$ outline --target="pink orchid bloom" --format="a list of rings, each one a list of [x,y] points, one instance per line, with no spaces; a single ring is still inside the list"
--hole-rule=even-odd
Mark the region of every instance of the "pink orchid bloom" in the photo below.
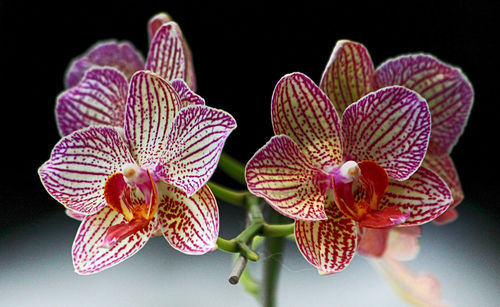
[[[62,136],[68,135],[72,132],[93,125],[103,125],[122,126],[128,89],[128,81],[135,72],[143,69],[152,71],[171,83],[176,90],[184,105],[199,104],[204,104],[204,100],[193,92],[195,88],[195,78],[190,49],[184,39],[180,29],[166,14],[162,13],[155,16],[150,20],[148,29],[151,42],[147,59],[145,63],[140,53],[129,43],[118,43],[114,41],[99,43],[83,56],[73,61],[66,75],[66,84],[68,88],[57,97],[56,118],[59,131]]]
[[[387,87],[365,96],[345,109],[341,121],[333,104],[317,85],[303,74],[296,73],[284,76],[276,86],[272,101],[272,119],[275,136],[253,156],[246,166],[246,177],[249,189],[254,194],[265,199],[278,212],[295,220],[295,236],[299,249],[306,259],[323,275],[342,271],[350,262],[355,253],[358,244],[360,227],[385,228],[397,225],[418,225],[432,220],[446,210],[451,204],[451,193],[441,178],[424,168],[419,168],[427,149],[430,132],[430,114],[425,100],[415,92],[400,86]]]
[[[202,105],[183,106],[178,93],[171,84],[153,72],[139,70],[132,77],[129,85],[123,127],[95,125],[74,132],[62,138],[55,147],[50,158],[39,170],[41,181],[49,193],[69,210],[70,214],[83,219],[73,245],[73,261],[77,274],[92,274],[112,266],[126,259],[141,249],[151,236],[160,232],[173,247],[186,254],[202,254],[215,249],[219,224],[217,203],[210,189],[205,185],[216,168],[225,140],[237,124],[228,113]]]
[[[415,91],[421,95],[428,103],[432,119],[432,129],[427,153],[422,165],[437,173],[448,185],[452,192],[454,201],[451,207],[434,221],[440,223],[446,223],[454,220],[458,214],[455,208],[464,198],[458,175],[450,155],[453,147],[457,142],[464,129],[471,110],[473,99],[473,88],[461,70],[446,64],[430,55],[422,54],[404,55],[388,60],[375,69],[367,49],[362,45],[353,41],[342,40],[337,43],[321,79],[320,86],[330,99],[340,114],[350,105],[368,93],[387,86],[400,85]]]

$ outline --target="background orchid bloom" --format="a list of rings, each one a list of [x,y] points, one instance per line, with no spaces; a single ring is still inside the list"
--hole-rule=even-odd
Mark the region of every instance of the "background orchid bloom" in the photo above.
[[[344,270],[356,252],[360,227],[385,228],[396,225],[417,225],[430,221],[447,209],[451,203],[451,193],[442,179],[426,169],[419,168],[426,152],[430,130],[430,114],[425,100],[415,92],[399,86],[388,87],[367,95],[345,109],[341,121],[337,112],[327,96],[306,75],[296,73],[284,76],[276,86],[272,101],[272,119],[275,136],[253,156],[246,166],[246,177],[249,189],[252,193],[265,199],[278,212],[295,220],[295,235],[299,249],[306,259],[324,275]]]
[[[163,12],[155,16],[149,22],[148,30],[151,42],[148,56],[145,62],[139,52],[130,44],[125,42],[119,43],[112,41],[97,44],[85,55],[73,61],[66,75],[66,83],[67,89],[58,96],[56,108],[56,118],[59,131],[62,136],[67,135],[74,131],[93,125],[103,125],[122,126],[123,122],[128,88],[128,81],[135,72],[143,69],[152,71],[172,83],[182,101],[183,105],[204,104],[204,100],[193,92],[195,88],[195,79],[191,53],[179,27]]]
[[[419,225],[411,227],[397,227],[385,230],[389,236],[379,236],[380,230],[370,229],[365,229],[365,233],[358,249],[359,253],[378,256],[380,258],[369,258],[372,264],[389,283],[402,298],[416,306],[425,306],[442,307],[447,306],[442,302],[441,289],[440,284],[436,278],[430,274],[415,274],[402,262],[414,259],[417,255],[420,248],[418,240],[421,232]]]
[[[368,93],[387,86],[400,85],[418,92],[428,103],[432,118],[432,128],[429,146],[423,165],[431,169],[445,180],[452,192],[454,201],[450,209],[434,221],[441,223],[449,222],[457,218],[457,211],[453,208],[463,200],[463,193],[454,163],[449,155],[464,129],[472,107],[473,97],[473,90],[471,85],[460,69],[453,67],[442,62],[430,55],[423,54],[403,55],[387,61],[375,69],[367,49],[361,44],[341,39],[336,45],[321,79],[320,86],[330,99],[340,114],[352,103]]]
[[[73,261],[76,271],[81,274],[95,273],[121,262],[138,251],[154,233],[160,231],[170,244],[181,252],[189,254],[203,254],[215,248],[219,225],[217,203],[206,183],[215,170],[224,143],[228,135],[237,125],[228,113],[201,105],[182,107],[181,99],[172,85],[159,76],[149,71],[139,71],[131,78],[127,99],[123,128],[108,126],[91,126],[74,132],[62,138],[55,147],[50,158],[39,170],[41,180],[48,192],[57,200],[78,217],[84,217],[73,244]]]

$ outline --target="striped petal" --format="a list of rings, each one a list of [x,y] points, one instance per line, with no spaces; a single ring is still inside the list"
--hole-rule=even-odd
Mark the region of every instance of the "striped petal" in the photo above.
[[[433,220],[447,210],[453,201],[451,192],[444,181],[434,172],[424,167],[420,167],[417,172],[410,177],[410,179],[403,181],[390,180],[388,190],[381,202],[381,208],[383,208],[396,205],[401,208],[410,211],[410,215],[406,221],[402,225],[411,226],[419,225]]]
[[[52,151],[51,158],[38,170],[42,183],[50,194],[63,205],[76,213],[85,214],[92,214],[102,209],[106,204],[104,197],[104,184],[110,175],[120,170],[125,163],[135,163],[130,154],[126,143],[116,128],[100,126],[95,126],[77,131],[61,139]]]
[[[217,166],[222,149],[227,138],[231,131],[236,127],[236,123],[233,117],[226,112],[205,106],[198,105],[183,108],[176,117],[169,134],[164,153],[161,156],[161,161],[156,166],[153,172],[166,182],[176,186],[184,191],[188,196],[192,195],[208,182]]]
[[[109,125],[119,127],[123,127],[126,100],[128,89],[128,82],[125,76],[120,72],[113,68],[95,68],[87,71],[81,81],[74,87],[65,91],[57,98],[56,113],[56,119],[60,134],[63,136],[67,135],[74,131],[94,125]]]
[[[376,72],[377,79],[380,86],[400,85],[416,91],[427,100],[432,117],[432,132],[429,147],[429,153],[437,155],[449,154],[464,129],[471,110],[473,99],[473,88],[461,70],[443,63],[429,55],[417,54],[419,55],[408,55],[389,60],[381,65]]]
[[[341,40],[336,45],[334,49],[321,79],[320,86],[333,103],[339,115],[351,104],[357,101],[366,94],[376,89],[374,66],[367,50],[363,45],[351,41]]]
[[[131,79],[125,115],[125,134],[128,140],[133,156],[141,166],[150,163],[155,163],[159,158],[164,148],[169,130],[174,119],[182,106],[181,102],[175,90],[171,85],[156,74],[146,71],[139,71]]]
[[[66,215],[76,220],[81,221],[87,216],[87,215],[79,213],[69,209],[66,209],[65,211]]]
[[[171,84],[178,94],[180,99],[182,102],[183,107],[185,107],[189,105],[205,105],[205,100],[200,96],[193,92],[184,81],[180,79],[177,79],[173,81],[172,80]]]
[[[277,212],[296,220],[313,221],[327,219],[324,209],[326,190],[328,179],[320,182],[322,172],[302,153],[292,139],[287,136],[282,135],[273,137],[268,143],[259,150],[247,164],[245,174],[249,190],[254,194],[265,199]]]
[[[160,199],[159,222],[162,227],[163,234],[172,247],[186,254],[195,255],[200,255],[215,249],[219,228],[219,217],[217,204],[216,200],[208,186],[204,186],[196,193],[188,198],[183,191],[173,186],[164,184],[161,186],[162,198]]]
[[[126,42],[119,43],[115,41],[109,41],[96,44],[83,56],[73,60],[66,73],[65,82],[67,88],[76,86],[83,77],[86,71],[93,66],[110,66],[116,68],[125,75],[128,80],[137,71],[144,68],[144,61],[141,54],[130,44]]]
[[[194,91],[196,90],[196,81],[193,62],[192,55],[190,48],[187,42],[181,33],[180,29],[178,29],[181,34],[183,45],[185,61],[185,79],[189,87]],[[174,20],[166,13],[159,13],[152,18],[149,22],[148,26],[149,40],[152,41],[154,36],[160,27],[165,24]]]
[[[451,190],[453,199],[453,203],[450,208],[451,209],[455,207],[463,201],[464,195],[460,182],[457,171],[454,165],[452,158],[449,156],[439,156],[431,155],[427,154],[424,160],[422,165],[432,170],[443,179]]]
[[[442,214],[434,219],[433,222],[434,223],[438,225],[444,225],[450,223],[454,221],[458,218],[458,211],[454,208],[450,208],[447,210]]]
[[[133,255],[145,245],[153,233],[155,220],[153,220],[144,228],[125,238],[109,248],[103,247],[105,238],[109,229],[113,226],[126,222],[122,215],[114,211],[110,207],[105,207],[99,213],[86,217],[80,226],[73,244],[72,254],[75,271],[80,274],[84,275],[96,273],[115,265],[123,261]]]
[[[306,76],[300,73],[295,73],[284,76],[278,83],[275,88],[272,100],[272,118],[274,131],[276,135],[283,134],[288,135],[298,146],[303,153],[313,162],[323,167],[329,167],[340,164],[342,157],[340,131],[340,123],[339,118],[332,104],[323,92]]]
[[[170,15],[164,12],[162,12],[157,14],[150,19],[148,23],[148,32],[149,42],[153,41],[154,36],[160,27],[166,23],[173,21],[173,20]]]
[[[186,70],[186,62],[183,45],[182,35],[179,28],[176,23],[170,22],[161,26],[157,31],[151,43],[145,67],[146,70],[153,71],[166,80],[184,79]]]
[[[295,221],[295,236],[298,248],[307,261],[318,269],[319,274],[332,274],[343,270],[350,262],[354,256],[356,250],[358,227],[355,221],[345,216],[338,210],[334,204],[331,204],[326,210],[329,219],[320,221]]]
[[[431,129],[430,124],[431,120],[427,104],[423,98],[416,93],[403,87],[395,86],[381,89],[364,97],[356,103],[349,106],[343,114],[342,123],[344,146],[344,156],[346,160],[370,160],[374,161],[384,168],[390,178],[398,180],[406,180],[418,169],[425,155]]]

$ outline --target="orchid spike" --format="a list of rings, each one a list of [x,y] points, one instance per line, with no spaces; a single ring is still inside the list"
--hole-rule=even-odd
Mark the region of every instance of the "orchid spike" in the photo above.
[[[295,220],[295,234],[299,249],[306,259],[324,275],[344,270],[356,252],[361,227],[384,228],[399,225],[418,225],[432,220],[446,210],[451,204],[451,194],[445,183],[435,174],[420,167],[427,148],[430,131],[430,114],[425,100],[415,92],[399,86],[386,87],[363,97],[345,109],[341,120],[329,98],[305,74],[293,73],[283,77],[276,86],[272,101],[272,119],[275,136],[253,156],[246,166],[246,177],[249,190],[254,194],[265,199],[276,211]]]
[[[55,147],[50,158],[39,170],[41,181],[49,193],[68,209],[68,214],[78,219],[83,218],[73,245],[73,261],[76,271],[81,274],[92,274],[112,266],[126,259],[141,249],[150,237],[160,232],[173,247],[186,254],[202,254],[215,249],[219,225],[217,203],[206,183],[215,170],[223,145],[229,134],[236,126],[234,119],[228,113],[202,105],[182,107],[182,100],[172,85],[156,74],[148,71],[139,71],[131,77],[124,113],[123,127],[101,126],[91,126],[74,132],[62,138]]]
[[[56,118],[59,131],[62,136],[68,135],[72,132],[93,125],[110,125],[119,127],[123,125],[127,91],[130,78],[137,71],[144,69],[152,71],[168,81],[175,83],[174,87],[183,102],[183,106],[194,104],[204,104],[204,100],[193,92],[195,88],[195,79],[191,53],[178,25],[169,18],[165,13],[154,16],[149,23],[148,30],[151,37],[151,43],[147,59],[144,61],[142,55],[128,42],[119,43],[112,41],[99,43],[83,56],[73,61],[66,75],[66,90],[57,97],[56,112]]]
[[[457,172],[449,155],[465,128],[473,103],[473,89],[466,76],[459,69],[444,63],[431,55],[423,54],[413,54],[400,56],[386,61],[375,69],[367,49],[361,44],[346,40],[341,40],[336,44],[322,77],[320,86],[334,104],[339,115],[351,104],[356,102],[359,98],[371,92],[387,86],[399,85],[415,91],[421,95],[428,103],[432,121],[432,129],[427,153],[423,165],[438,174],[448,185],[452,192],[454,201],[446,213],[436,219],[436,222],[445,223],[454,220],[457,216],[457,212],[454,208],[463,200],[463,193]]]

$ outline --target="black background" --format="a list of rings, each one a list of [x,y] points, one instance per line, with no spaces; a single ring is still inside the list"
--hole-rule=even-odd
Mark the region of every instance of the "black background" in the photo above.
[[[286,73],[301,71],[318,82],[337,40],[348,39],[363,43],[368,49],[376,67],[387,58],[407,53],[422,52],[433,54],[445,62],[461,67],[473,85],[475,92],[474,106],[466,130],[452,154],[460,175],[466,197],[465,204],[476,206],[498,217],[500,213],[498,151],[499,115],[498,83],[500,67],[498,63],[497,33],[499,5],[493,3],[457,2],[452,5],[416,1],[393,5],[373,1],[369,4],[332,2],[327,6],[315,5],[312,1],[259,4],[250,5],[233,0],[233,5],[216,5],[207,0],[204,4],[178,1],[97,2],[86,1],[54,5],[46,3],[2,2],[0,6],[0,47],[1,51],[0,85],[2,157],[0,171],[0,230],[35,219],[62,207],[46,193],[37,175],[37,168],[48,159],[52,148],[59,139],[55,121],[54,110],[56,96],[63,90],[64,73],[71,59],[84,53],[95,42],[112,38],[130,41],[146,56],[148,47],[147,22],[156,12],[167,11],[181,27],[193,53],[199,93],[210,106],[226,110],[236,118],[238,126],[226,143],[225,151],[244,163],[273,135],[270,117],[270,100],[276,82]],[[214,179],[230,186],[238,186],[217,171]]]

